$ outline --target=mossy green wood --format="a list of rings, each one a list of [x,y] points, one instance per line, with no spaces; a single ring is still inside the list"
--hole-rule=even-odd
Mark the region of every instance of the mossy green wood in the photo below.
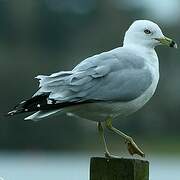
[[[149,162],[147,161],[136,159],[113,158],[111,159],[97,157],[93,157],[92,159],[91,157],[90,168],[90,180],[149,180]]]

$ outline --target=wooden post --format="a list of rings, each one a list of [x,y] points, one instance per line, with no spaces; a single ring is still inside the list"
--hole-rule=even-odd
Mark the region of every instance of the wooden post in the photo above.
[[[96,157],[92,157],[90,163],[90,180],[149,180],[149,162],[147,161],[136,159],[113,158],[111,159]]]

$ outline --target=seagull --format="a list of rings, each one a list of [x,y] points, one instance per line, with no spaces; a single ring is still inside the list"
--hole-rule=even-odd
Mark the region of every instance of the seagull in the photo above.
[[[39,89],[30,99],[23,101],[13,108],[7,115],[11,116],[22,113],[33,112],[33,114],[24,119],[36,121],[51,115],[64,113],[68,115],[97,122],[97,128],[101,139],[105,149],[105,157],[109,158],[114,157],[109,152],[104,133],[104,128],[106,128],[122,137],[127,145],[127,149],[131,155],[137,154],[138,155],[144,157],[145,155],[132,138],[121,131],[112,126],[112,119],[120,119],[132,114],[144,106],[148,102],[155,92],[159,79],[159,66],[158,57],[155,50],[155,46],[162,45],[177,48],[177,44],[171,39],[164,36],[159,26],[154,22],[147,20],[136,20],[131,24],[124,37],[123,46],[121,47],[89,57],[81,62],[70,71],[62,71],[48,75],[39,75],[36,77],[39,81]]]

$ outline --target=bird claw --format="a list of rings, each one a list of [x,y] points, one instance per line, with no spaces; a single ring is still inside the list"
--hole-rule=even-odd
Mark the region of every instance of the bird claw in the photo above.
[[[135,154],[142,156],[140,157],[145,157],[145,155],[141,149],[140,151],[140,149],[135,143],[133,140],[131,141],[126,140],[125,143],[127,144],[128,152],[133,156]]]
[[[112,155],[108,152],[105,152],[105,157],[108,159],[116,158],[120,158],[120,157]]]

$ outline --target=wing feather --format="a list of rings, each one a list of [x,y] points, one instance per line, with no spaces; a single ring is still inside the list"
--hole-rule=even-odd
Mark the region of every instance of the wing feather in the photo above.
[[[62,102],[71,101],[69,102],[78,101],[94,100],[113,101],[127,101],[135,99],[139,96],[151,85],[152,81],[152,77],[151,72],[145,63],[144,59],[121,49],[115,50],[107,52],[88,58],[75,67],[72,71],[64,71],[47,76],[40,75],[35,78],[39,78],[40,88],[34,96],[45,93],[50,92],[49,99],[53,99],[57,101]]]

